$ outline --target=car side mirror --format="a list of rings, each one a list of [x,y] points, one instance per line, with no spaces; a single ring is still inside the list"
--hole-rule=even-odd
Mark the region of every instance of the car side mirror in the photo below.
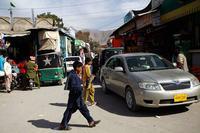
[[[123,67],[116,67],[113,69],[117,72],[124,72],[124,71]]]

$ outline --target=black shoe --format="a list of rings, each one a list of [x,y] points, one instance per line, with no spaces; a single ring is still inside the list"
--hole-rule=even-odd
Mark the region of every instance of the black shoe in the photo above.
[[[89,127],[94,127],[98,124],[99,124],[101,120],[96,120],[98,121],[93,121],[89,123]]]
[[[60,130],[71,130],[72,128],[68,126],[64,127],[65,126],[61,126],[57,129]]]

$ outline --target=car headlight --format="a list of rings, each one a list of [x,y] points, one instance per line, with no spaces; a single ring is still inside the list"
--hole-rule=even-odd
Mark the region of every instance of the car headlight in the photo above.
[[[161,88],[159,84],[154,82],[140,82],[139,85],[140,88],[147,90],[161,90]]]
[[[193,87],[196,86],[198,86],[200,84],[199,80],[195,77],[191,79],[191,83]]]

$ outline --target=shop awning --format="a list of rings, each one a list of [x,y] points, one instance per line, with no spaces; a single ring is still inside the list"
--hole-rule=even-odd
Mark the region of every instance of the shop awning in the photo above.
[[[128,31],[132,30],[136,28],[135,22],[135,18],[132,19],[128,22],[124,24],[114,31],[113,32],[110,36],[123,35],[125,33],[130,32]]]
[[[39,51],[46,50],[56,50],[58,46],[59,38],[60,40],[59,32],[57,31],[47,31],[43,30],[38,33],[39,39],[39,45],[40,43],[39,47]]]
[[[27,31],[23,32],[2,32],[4,35],[4,37],[21,37],[30,35],[31,32],[30,31]]]
[[[136,18],[136,29],[138,30],[143,28],[154,23],[152,22],[155,20],[152,20],[156,18],[153,18],[153,13],[154,13],[158,10],[151,10],[149,11],[144,13],[138,14],[138,16]]]
[[[200,2],[199,0],[195,0],[195,1],[180,7],[176,9],[165,14],[161,15],[161,21],[162,23],[166,23],[179,18],[189,15],[193,13],[199,12],[200,10]]]

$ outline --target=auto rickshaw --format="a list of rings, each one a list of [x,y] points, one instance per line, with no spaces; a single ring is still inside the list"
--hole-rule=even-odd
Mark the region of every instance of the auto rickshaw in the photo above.
[[[62,85],[63,80],[64,76],[64,67],[63,60],[61,54],[62,53],[54,52],[50,52],[52,53],[47,53],[38,55],[37,58],[37,62],[39,71],[39,75],[41,84],[50,83],[59,83],[57,84]]]

